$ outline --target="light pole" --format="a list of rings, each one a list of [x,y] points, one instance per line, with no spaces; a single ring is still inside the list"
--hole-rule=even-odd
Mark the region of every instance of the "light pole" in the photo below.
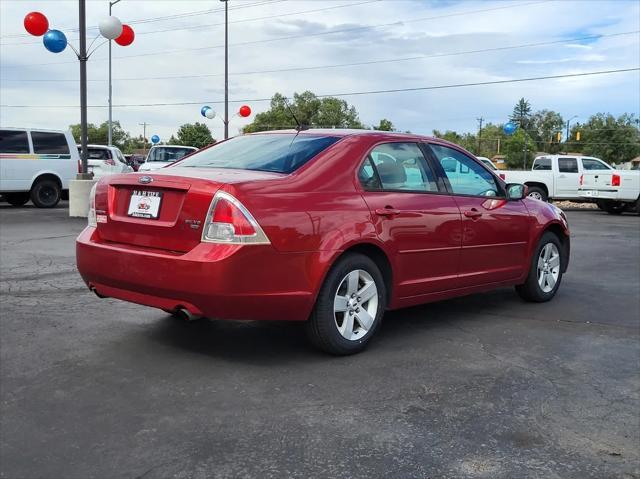
[[[108,145],[112,147],[112,41],[110,38],[108,49],[109,50],[108,55],[108,91]],[[122,0],[115,0],[113,1],[109,1],[109,15],[111,18],[112,12],[112,7],[116,4]]]
[[[570,134],[569,130],[570,126],[570,122],[574,119],[579,118],[577,117],[579,116],[575,115],[568,120],[567,119],[566,128],[566,140],[567,144],[569,142]]]
[[[225,5],[225,65],[224,69],[225,83],[225,102],[224,127],[224,140],[228,139],[228,126],[229,122],[228,111],[228,0],[221,0]]]

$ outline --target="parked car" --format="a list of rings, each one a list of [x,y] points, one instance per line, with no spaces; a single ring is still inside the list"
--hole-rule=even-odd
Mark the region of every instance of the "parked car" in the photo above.
[[[586,201],[579,193],[579,181],[580,175],[587,171],[613,172],[613,168],[603,161],[597,158],[575,155],[547,155],[534,158],[531,171],[512,171],[506,170],[499,173],[500,177],[507,182],[515,182],[527,185],[530,197],[544,201],[551,199],[562,200]]]
[[[479,160],[486,166],[491,170],[496,171],[498,171],[498,169],[495,165],[489,158],[480,156],[475,157]]]
[[[98,179],[104,176],[119,173],[123,173],[134,172],[133,168],[129,166],[123,154],[118,147],[92,144],[87,146],[88,152],[88,172],[93,173],[94,178]],[[78,152],[80,153],[81,148],[78,144]]]
[[[9,204],[16,206],[24,205],[31,199],[36,207],[47,208],[56,206],[62,197],[68,194],[69,181],[74,178],[78,172],[79,158],[71,131],[8,128],[0,128],[0,193]]]
[[[584,198],[591,200],[595,200],[599,208],[611,214],[620,214],[626,211],[631,211],[640,214],[640,170],[621,170],[613,172],[592,172],[586,171],[581,175],[579,183],[580,195]]]
[[[443,140],[421,136],[357,130],[312,130],[270,132],[240,136],[208,147],[160,171],[111,176],[98,181],[91,195],[88,227],[77,238],[77,267],[88,287],[100,297],[110,297],[159,308],[185,318],[204,316],[213,318],[305,321],[310,338],[320,348],[336,355],[360,352],[378,329],[385,311],[512,285],[524,300],[540,302],[554,298],[569,263],[570,239],[565,213],[550,204],[527,199],[525,185],[504,183],[464,149]]]
[[[158,169],[173,163],[187,155],[191,154],[196,151],[198,151],[197,148],[189,146],[169,145],[154,145],[149,151],[144,162],[139,166],[139,171],[148,171]]]

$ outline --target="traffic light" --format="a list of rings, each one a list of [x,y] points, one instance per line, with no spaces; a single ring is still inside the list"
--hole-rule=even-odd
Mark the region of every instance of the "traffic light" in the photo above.
[[[557,132],[557,141],[560,142],[562,137],[562,133],[561,132]]]
[[[577,131],[576,134],[576,141],[580,141],[581,136],[581,132],[579,131]]]

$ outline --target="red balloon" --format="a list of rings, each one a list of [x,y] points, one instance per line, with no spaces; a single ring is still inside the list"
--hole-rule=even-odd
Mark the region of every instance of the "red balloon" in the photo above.
[[[130,26],[123,24],[122,27],[122,32],[120,36],[115,39],[116,43],[122,46],[128,46],[134,41],[135,35],[133,30]]]
[[[48,20],[45,15],[39,12],[30,12],[25,16],[24,21],[24,26],[28,33],[35,36],[41,36],[45,34],[49,29],[49,25]]]
[[[244,105],[240,107],[239,111],[239,115],[242,117],[247,117],[251,115],[251,109],[249,106],[245,105]]]

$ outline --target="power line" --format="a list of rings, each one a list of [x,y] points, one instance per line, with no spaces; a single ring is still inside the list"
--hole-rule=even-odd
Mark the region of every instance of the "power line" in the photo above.
[[[407,20],[400,20],[390,23],[378,24],[327,31],[323,32],[309,33],[297,35],[235,43],[230,43],[229,46],[244,46],[288,40],[303,39],[334,34],[368,30],[379,28],[386,28],[411,23],[481,13],[539,4],[546,3],[552,0],[543,0],[532,2],[515,4],[484,9],[460,12],[436,16],[406,19]],[[159,55],[165,55],[188,52],[210,50],[224,47],[224,44],[219,45],[181,49],[169,50],[114,57],[114,59],[120,59],[144,57]],[[30,65],[12,65],[9,67],[39,66],[77,63],[74,61],[60,62],[42,63]],[[106,59],[95,59],[94,62],[99,61],[103,61]]]
[[[636,71],[640,71],[640,67],[629,68],[599,71],[525,78],[466,83],[419,87],[378,90],[325,94],[316,95],[317,98],[334,97],[343,97],[395,93],[423,91],[492,85],[526,82],[567,78],[571,78],[629,72]],[[114,108],[141,107],[170,106],[196,105],[209,104],[220,104],[225,102],[221,100],[199,100],[201,101],[168,102],[113,105]],[[78,108],[78,105],[0,105],[3,108]],[[271,101],[271,98],[257,98],[253,99],[229,100],[229,103],[254,103]],[[107,108],[107,105],[89,105],[93,108]]]
[[[388,59],[372,60],[368,61],[303,67],[296,67],[277,69],[250,71],[231,73],[231,76],[235,76],[300,71],[322,70],[332,68],[339,68],[370,65],[375,64],[390,63],[437,58],[470,54],[474,54],[551,45],[608,37],[628,35],[640,33],[640,29],[635,31],[580,37],[567,39],[490,48],[426,55]],[[139,81],[162,80],[197,78],[203,78],[223,76],[220,72],[213,74],[181,75],[146,77],[115,78],[114,81]],[[11,79],[1,78],[0,82],[77,82],[77,79]],[[104,82],[109,80],[103,79],[88,80],[91,82]]]
[[[224,11],[224,8],[217,8],[198,11],[193,11],[165,16],[156,17],[152,17],[128,21],[127,24],[132,25],[136,25],[169,20],[198,16]],[[230,6],[228,10],[236,10],[284,2],[290,0],[267,0],[241,5]],[[0,38],[17,38],[24,37],[26,33],[17,33],[1,36]],[[80,30],[75,27],[61,27],[58,29],[71,32],[77,32]],[[87,28],[87,30],[98,30],[97,26]]]
[[[366,4],[382,2],[386,0],[368,0],[359,2],[346,4],[295,12],[291,12],[274,15],[228,21],[229,24],[245,23],[283,17],[314,13],[357,6]],[[136,36],[185,30],[191,30],[208,28],[225,25],[224,21],[219,23],[194,25],[181,27],[168,28],[159,30],[136,32]],[[42,42],[36,41],[29,41],[31,42],[1,43],[0,46],[29,45],[39,44]],[[75,38],[68,41],[79,41]]]

